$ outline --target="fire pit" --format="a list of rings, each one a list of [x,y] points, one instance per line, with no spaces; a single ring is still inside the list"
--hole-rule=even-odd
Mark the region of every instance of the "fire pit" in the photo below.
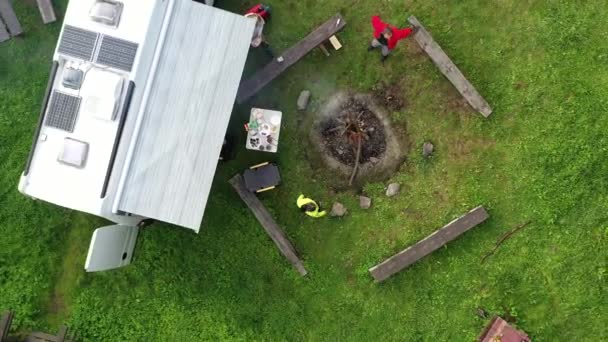
[[[337,93],[326,105],[313,125],[311,132],[311,139],[327,166],[345,176],[343,179],[350,185],[354,182],[381,180],[388,177],[396,171],[405,158],[405,154],[393,132],[386,113],[374,103],[372,96],[363,94]]]
[[[361,163],[365,163],[382,156],[386,150],[386,140],[384,126],[379,117],[371,110],[367,104],[350,96],[349,99],[341,104],[337,114],[328,118],[320,123],[320,132],[323,138],[322,141],[329,153],[343,164],[353,167],[357,162]]]

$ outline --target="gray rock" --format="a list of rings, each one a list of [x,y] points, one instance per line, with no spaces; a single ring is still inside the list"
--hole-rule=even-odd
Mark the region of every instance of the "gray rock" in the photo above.
[[[388,185],[386,193],[386,196],[391,197],[395,196],[396,195],[400,192],[400,184],[396,183],[392,183]]]
[[[370,157],[369,161],[373,164],[376,164],[380,162],[380,160],[378,158],[374,157]]]
[[[432,155],[432,154],[434,150],[434,146],[430,141],[429,143],[428,141],[423,144],[423,155],[426,159],[427,158]]]
[[[338,202],[337,202],[333,204],[330,214],[330,216],[335,217],[342,217],[346,215],[347,213],[347,208],[342,204]]]
[[[371,198],[364,196],[360,196],[360,205],[361,209],[369,209],[371,206],[372,202]]]
[[[300,93],[300,94],[297,101],[297,109],[301,111],[305,111],[308,106],[311,97],[311,93],[309,90],[305,90]]]
[[[477,311],[477,315],[481,318],[487,319],[489,315],[489,314],[484,308],[478,307],[476,311]]]

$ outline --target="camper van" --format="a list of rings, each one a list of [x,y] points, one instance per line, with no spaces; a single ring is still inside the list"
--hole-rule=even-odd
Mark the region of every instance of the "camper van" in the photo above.
[[[116,224],[94,230],[85,265],[87,272],[109,270],[127,265],[131,262],[140,224],[143,220],[150,219],[166,222],[198,232],[200,226],[252,37],[256,21],[190,0],[73,0],[69,2],[53,59],[50,76],[30,154],[19,183],[19,191],[32,198],[105,218]]]

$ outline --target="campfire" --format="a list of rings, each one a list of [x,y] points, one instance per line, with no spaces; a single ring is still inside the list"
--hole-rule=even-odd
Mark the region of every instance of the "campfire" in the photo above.
[[[379,118],[375,115],[365,103],[354,98],[350,98],[340,106],[338,114],[328,119],[323,124],[322,136],[325,144],[334,157],[343,163],[353,168],[349,183],[352,184],[360,164],[369,162],[371,160],[379,158],[386,150],[385,134],[383,125]]]

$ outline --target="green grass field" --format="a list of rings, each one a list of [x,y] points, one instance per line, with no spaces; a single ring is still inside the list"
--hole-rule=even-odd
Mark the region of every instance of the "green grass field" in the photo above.
[[[16,309],[15,331],[47,330],[53,332],[64,322],[89,341],[303,340],[473,341],[487,321],[476,316],[476,307],[516,318],[516,325],[537,341],[608,341],[607,255],[608,221],[608,137],[608,29],[605,22],[608,6],[605,1],[527,0],[478,1],[268,0],[275,13],[266,33],[277,52],[287,48],[338,11],[344,15],[348,26],[339,36],[345,48],[328,58],[316,50],[261,93],[255,104],[284,111],[281,150],[277,157],[285,184],[261,198],[301,252],[310,275],[302,279],[286,262],[226,181],[244,167],[268,157],[239,150],[235,160],[219,166],[201,231],[198,236],[184,229],[157,224],[141,234],[133,265],[117,271],[85,275],[83,265],[91,234],[103,221],[94,217],[25,198],[15,189],[30,148],[60,24],[42,25],[32,1],[17,2],[16,9],[27,34],[0,46],[0,308]],[[372,210],[359,210],[357,191],[332,192],[333,180],[312,160],[306,130],[297,125],[296,96],[304,87],[312,90],[314,99],[309,117],[336,91],[350,89],[366,93],[380,81],[401,85],[407,104],[404,110],[390,115],[403,143],[410,146],[407,160],[391,180],[403,183],[403,192],[393,200],[382,195],[386,183],[369,183],[362,190],[374,199]],[[365,52],[371,34],[370,15],[379,14],[387,21],[404,24],[408,15],[416,15],[493,107],[495,112],[488,120],[466,107],[456,91],[411,39],[401,44],[383,67],[378,54]],[[374,284],[366,269],[482,203],[491,214],[491,220],[379,286]],[[339,199],[351,210],[346,218],[314,221],[301,215],[293,203],[301,191],[328,204]],[[533,222],[502,245],[484,264],[479,261],[502,234],[528,219]],[[254,1],[219,1],[221,7],[243,13]],[[239,134],[249,108],[235,107],[232,126]],[[422,141],[433,140],[437,151],[429,161],[421,158]],[[251,73],[255,63],[250,61],[246,75]]]

